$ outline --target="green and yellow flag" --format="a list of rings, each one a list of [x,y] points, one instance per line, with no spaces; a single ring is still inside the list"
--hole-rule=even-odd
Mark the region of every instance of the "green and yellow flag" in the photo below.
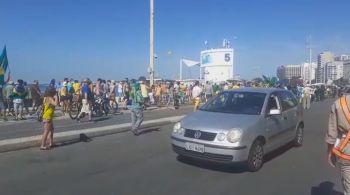
[[[2,53],[0,57],[0,85],[4,85],[4,78],[6,71],[8,67],[8,60],[7,55],[6,46],[5,46]]]

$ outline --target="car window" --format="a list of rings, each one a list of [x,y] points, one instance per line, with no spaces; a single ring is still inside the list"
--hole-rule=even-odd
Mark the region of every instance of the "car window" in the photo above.
[[[275,95],[271,95],[269,98],[266,110],[266,113],[268,113],[271,111],[269,110],[276,109],[280,109],[280,107],[277,96]]]
[[[223,92],[203,106],[202,106],[200,110],[204,111],[217,112],[225,113],[240,114],[257,115],[261,114],[262,106],[263,106],[266,95],[265,93],[247,92]]]
[[[294,94],[293,96],[290,92],[284,91],[283,92],[279,92],[278,95],[279,98],[281,102],[282,110],[283,111],[289,110],[290,109],[296,106],[298,103],[294,96]]]

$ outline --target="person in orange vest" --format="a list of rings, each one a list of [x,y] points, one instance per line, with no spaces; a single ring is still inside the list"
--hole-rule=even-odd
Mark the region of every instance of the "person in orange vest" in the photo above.
[[[341,179],[343,186],[345,195],[350,195],[350,106],[350,95],[348,96],[343,96],[336,100],[331,107],[331,111],[329,116],[329,120],[328,131],[327,129],[325,140],[327,144],[328,163],[333,167],[339,167],[341,174]]]

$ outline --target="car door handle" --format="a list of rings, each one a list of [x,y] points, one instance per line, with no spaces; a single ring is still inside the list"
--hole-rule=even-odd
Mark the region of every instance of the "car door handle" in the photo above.
[[[283,116],[283,119],[286,120],[288,119],[287,116]]]

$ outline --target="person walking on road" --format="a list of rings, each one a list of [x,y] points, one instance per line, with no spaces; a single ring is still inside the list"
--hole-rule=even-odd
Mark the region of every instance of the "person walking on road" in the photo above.
[[[194,111],[196,111],[199,107],[201,100],[202,89],[199,85],[199,81],[196,81],[192,90],[192,97],[194,101]]]
[[[42,137],[40,149],[43,150],[47,150],[54,146],[53,139],[54,128],[53,123],[53,119],[55,108],[58,104],[58,98],[55,90],[53,89],[52,89],[45,92],[43,103],[44,109],[43,115],[44,131]],[[47,138],[49,138],[49,143],[47,146]]]
[[[325,137],[325,141],[327,144],[327,149],[328,163],[333,167],[339,167],[341,175],[341,179],[343,186],[345,195],[350,195],[350,108],[349,110],[350,95],[346,96],[343,96],[335,101],[331,107],[331,111],[329,117],[329,123],[327,132]]]
[[[205,91],[204,89],[205,93],[205,100],[208,101],[213,95],[213,88],[209,81],[206,81],[205,88],[204,86]]]
[[[312,90],[307,84],[303,89],[303,93],[302,93],[303,95],[302,100],[303,108],[306,109],[310,109],[311,105],[311,100]]]
[[[143,121],[144,98],[143,98],[140,85],[139,83],[135,83],[132,90],[131,97],[132,98],[131,115],[132,126],[131,130],[133,133],[133,134],[137,136],[140,135],[139,127]]]

